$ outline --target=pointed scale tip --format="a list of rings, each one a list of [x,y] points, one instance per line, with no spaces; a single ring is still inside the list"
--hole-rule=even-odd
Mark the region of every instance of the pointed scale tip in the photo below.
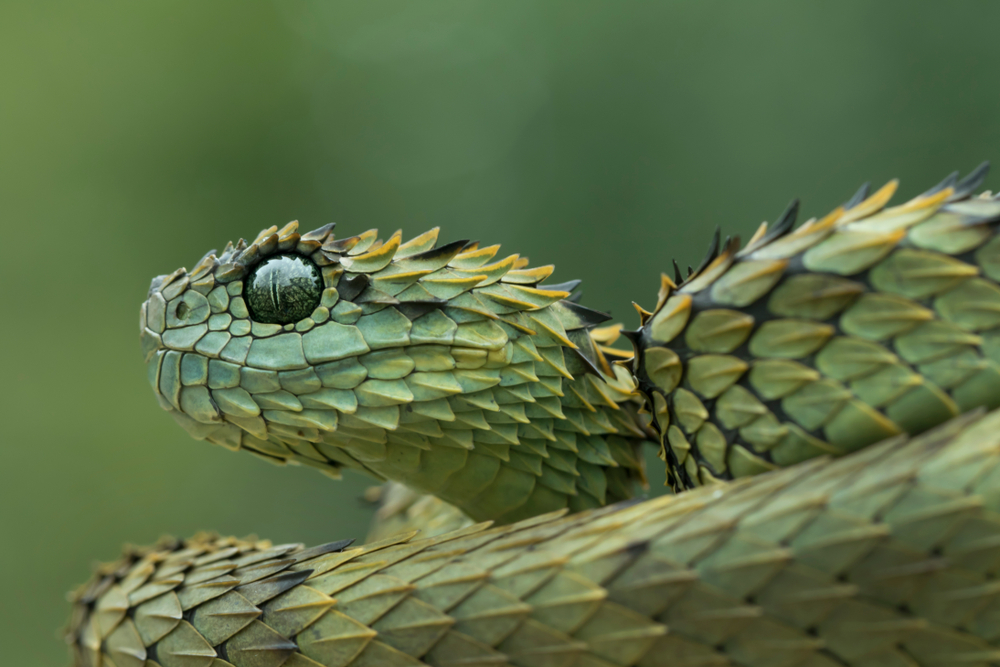
[[[764,235],[758,242],[759,246],[763,246],[788,234],[793,228],[797,219],[800,206],[800,200],[796,198],[791,201],[773,226],[770,226]]]
[[[954,171],[937,184],[920,195],[920,197],[927,197],[938,193],[955,185],[958,179],[959,171]]]
[[[641,329],[633,330],[628,330],[622,329],[620,334],[632,343],[636,356],[638,356],[639,350],[639,344],[642,337],[642,333]]]
[[[865,182],[843,206],[845,211],[853,208],[868,198],[871,186],[869,182]]]
[[[954,193],[950,196],[948,201],[957,201],[968,198],[982,185],[989,173],[990,165],[990,161],[984,161],[972,172],[956,184]]]
[[[590,329],[606,322],[612,319],[612,315],[586,307],[571,301],[564,306],[575,314],[580,321],[584,328]]]
[[[674,281],[665,273],[661,273],[661,282],[657,297],[657,304],[654,311],[659,311],[660,309],[677,287]]]
[[[640,317],[640,326],[644,326],[653,313],[646,310],[637,303],[633,301],[632,304],[638,313]]]
[[[721,243],[721,226],[717,225],[714,232],[711,243],[702,261],[698,267],[693,273],[695,275],[699,274],[718,256]]]
[[[553,291],[564,291],[572,294],[579,286],[582,282],[582,280],[577,279],[564,282],[563,283],[539,285],[538,288],[541,289]]]

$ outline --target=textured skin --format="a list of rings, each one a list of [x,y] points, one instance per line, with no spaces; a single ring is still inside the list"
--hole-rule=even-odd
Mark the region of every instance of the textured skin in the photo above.
[[[764,225],[742,251],[736,242],[717,245],[687,280],[663,278],[658,304],[629,335],[638,353],[609,365],[616,328],[595,329],[602,316],[567,301],[575,284],[538,288],[552,268],[530,269],[517,256],[488,264],[497,250],[459,242],[435,250],[436,230],[403,244],[398,233],[380,243],[373,231],[338,241],[327,227],[299,237],[293,224],[204,258],[195,269],[156,278],[141,314],[150,380],[160,402],[193,436],[279,462],[305,463],[332,475],[349,466],[438,497],[421,500],[395,487],[385,491],[379,538],[415,522],[424,527],[349,549],[346,541],[309,549],[203,536],[128,553],[77,592],[68,637],[78,666],[267,667],[403,665],[652,666],[1000,665],[1000,412],[982,412],[1000,404],[1000,241],[995,232],[1000,203],[987,195],[969,198],[986,173],[982,168],[960,183],[953,177],[907,204],[883,211],[896,183],[793,230],[795,204],[770,231]],[[321,267],[326,290],[312,317],[284,327],[249,322],[241,280],[261,258],[279,252],[306,255]],[[659,440],[671,483],[683,494],[601,507],[629,497],[643,473],[635,450],[646,439]]]
[[[552,513],[500,528],[479,524],[435,538],[417,539],[412,532],[356,549],[337,543],[303,551],[300,546],[200,537],[127,554],[77,593],[71,630],[77,665],[128,667],[431,666],[693,666],[996,665],[1000,660],[1000,450],[1000,410],[985,417],[962,418],[908,442],[901,437],[838,460],[818,459],[779,472],[634,504],[572,514]]]
[[[679,489],[759,473],[822,455],[840,456],[900,433],[917,433],[976,407],[1000,407],[1000,238],[996,234],[1000,202],[987,195],[969,198],[986,172],[983,167],[960,184],[952,178],[902,206],[883,209],[896,189],[895,180],[866,199],[863,195],[820,220],[811,220],[792,232],[796,203],[770,234],[765,224],[742,251],[737,238],[679,286],[665,277],[656,312],[643,314],[643,325],[633,337],[639,352],[632,367],[644,393],[651,398],[672,483]]]
[[[219,257],[209,252],[189,274],[184,269],[154,279],[140,318],[149,379],[161,405],[193,436],[236,450],[243,449],[273,462],[310,465],[336,477],[342,467],[359,469],[383,480],[395,480],[454,504],[474,518],[508,522],[566,507],[577,511],[628,498],[643,475],[637,444],[654,435],[637,416],[638,403],[630,373],[620,366],[613,369],[588,333],[607,317],[567,300],[575,283],[538,289],[553,267],[530,268],[516,255],[492,262],[500,246],[481,248],[461,240],[436,248],[437,229],[402,244],[399,231],[383,243],[375,231],[337,240],[330,225],[301,236],[292,222],[283,229],[264,229],[252,243],[227,247]],[[252,321],[243,298],[243,279],[262,258],[289,252],[307,257],[321,268],[325,289],[313,316],[285,326]]]

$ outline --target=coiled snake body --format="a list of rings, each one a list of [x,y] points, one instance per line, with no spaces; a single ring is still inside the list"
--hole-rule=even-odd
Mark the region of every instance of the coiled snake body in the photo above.
[[[207,255],[193,268],[155,278],[140,316],[149,380],[159,402],[193,437],[273,461],[311,466],[333,477],[350,467],[436,497],[421,527],[354,547],[347,540],[309,548],[203,535],[128,551],[77,592],[67,637],[77,665],[123,667],[487,666],[590,667],[1000,665],[1000,416],[1000,379],[1000,200],[974,193],[986,175],[985,165],[961,181],[954,176],[907,203],[886,209],[896,182],[794,228],[797,202],[772,226],[763,225],[746,245],[717,238],[698,270],[662,278],[658,302],[629,333],[635,354],[612,348],[621,331],[573,299],[576,283],[546,284],[553,267],[528,268],[526,260],[462,241],[437,246],[437,229],[403,242],[399,232],[379,241],[376,231],[336,239],[331,225],[300,236],[295,222]],[[629,501],[644,478],[640,447],[657,446],[676,494],[639,502]]]

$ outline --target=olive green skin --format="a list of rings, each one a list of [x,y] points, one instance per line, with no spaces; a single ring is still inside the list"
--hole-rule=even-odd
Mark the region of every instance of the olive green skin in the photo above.
[[[127,552],[119,562],[105,566],[74,597],[74,618],[67,635],[78,665],[128,667],[440,667],[475,666],[692,667],[705,665],[843,667],[994,665],[1000,657],[1000,609],[995,578],[1000,568],[1000,411],[958,420],[908,442],[904,436],[837,460],[818,459],[776,472],[634,504],[567,514],[559,512],[496,528],[485,522],[431,538],[413,531],[354,548],[341,541],[313,548],[207,536]]]
[[[985,165],[960,183],[953,176],[926,193],[900,206],[884,209],[896,187],[895,181],[868,197],[861,196],[819,220],[814,219],[793,230],[795,204],[771,234],[764,224],[746,248],[733,241],[679,285],[667,279],[655,312],[646,314],[635,337],[638,353],[631,368],[652,406],[672,484],[679,489],[765,472],[819,456],[840,456],[901,433],[916,434],[976,407],[1000,407],[1000,239],[996,233],[1000,202],[989,195],[971,196],[986,174]]]
[[[155,279],[141,311],[141,330],[149,380],[159,402],[192,436],[235,450],[245,450],[273,463],[307,465],[335,477],[348,467],[440,497],[475,519],[508,522],[563,508],[579,511],[632,497],[644,477],[637,446],[656,435],[638,412],[641,402],[626,368],[611,365],[588,332],[607,317],[566,300],[569,290],[539,287],[553,267],[530,268],[515,255],[494,261],[499,246],[483,248],[462,241],[436,247],[437,229],[404,243],[398,232],[383,243],[374,230],[353,237],[335,238],[332,224],[301,236],[292,222],[283,229],[266,229],[252,242],[231,244],[218,256],[209,252],[190,273],[183,269]],[[255,311],[284,323],[258,321]]]
[[[128,552],[73,595],[74,613],[66,635],[77,665],[92,667],[296,667],[443,666],[686,667],[717,665],[828,667],[988,665],[1000,663],[1000,413],[973,408],[1000,404],[995,334],[1000,327],[1000,243],[995,232],[1000,204],[987,195],[969,198],[985,174],[980,170],[962,182],[951,179],[905,205],[882,211],[895,184],[792,231],[785,218],[742,248],[729,243],[686,281],[663,278],[659,302],[632,334],[636,357],[609,365],[611,332],[594,329],[598,316],[564,301],[568,291],[536,287],[551,270],[525,268],[514,259],[487,264],[497,250],[463,246],[433,251],[436,230],[403,245],[397,234],[381,244],[372,233],[335,241],[327,228],[300,237],[291,225],[203,259],[196,268],[156,279],[140,316],[150,381],[162,406],[194,436],[270,460],[310,464],[330,474],[349,466],[438,495],[434,502],[388,501],[407,508],[405,521],[390,513],[382,528],[422,527],[351,548],[347,540],[311,548],[202,536]],[[249,321],[241,280],[263,256],[294,252],[318,264],[324,283],[320,304],[309,317],[282,326]],[[628,496],[641,473],[636,446],[657,439],[674,485],[701,487],[645,502],[598,506]],[[474,516],[499,520],[472,524],[443,498]],[[337,337],[311,334],[331,322]],[[645,396],[648,418],[635,408],[638,394]],[[490,439],[511,434],[503,447]]]

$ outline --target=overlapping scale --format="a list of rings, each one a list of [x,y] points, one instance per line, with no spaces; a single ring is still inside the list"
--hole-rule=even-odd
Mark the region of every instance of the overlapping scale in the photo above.
[[[508,521],[559,508],[585,509],[631,496],[633,481],[642,479],[641,459],[631,451],[651,434],[638,412],[639,404],[629,373],[613,369],[605,354],[614,338],[588,335],[608,317],[567,300],[576,283],[542,287],[553,267],[530,268],[517,254],[497,260],[498,245],[484,248],[462,241],[437,246],[437,228],[406,242],[398,232],[381,242],[375,229],[347,239],[335,239],[332,225],[300,236],[295,222],[264,230],[251,243],[230,244],[218,258],[210,252],[199,264],[197,277],[182,271],[155,280],[141,314],[150,381],[162,405],[192,435],[234,450],[243,449],[271,462],[309,465],[335,476],[344,467],[360,469],[383,479],[400,480],[457,504],[474,517]],[[287,325],[254,323],[243,299],[242,277],[258,262],[278,252],[296,252],[320,266],[324,285],[318,308],[306,319]],[[604,438],[608,457],[578,452],[576,436]]]
[[[994,260],[1000,204],[988,194],[971,196],[986,175],[985,165],[960,183],[953,177],[901,206],[885,208],[896,189],[895,181],[869,196],[866,192],[821,220],[811,220],[794,231],[787,211],[771,233],[765,224],[722,273],[710,274],[708,267],[660,293],[659,305],[633,337],[638,350],[633,369],[642,391],[661,407],[654,412],[672,485],[681,488],[756,473],[814,456],[845,454],[901,432],[917,433],[976,406],[1000,406],[1000,371],[995,341],[1000,340],[1000,286]],[[671,422],[680,422],[684,436],[671,432]],[[704,413],[693,430],[691,415]]]
[[[809,461],[775,473],[634,504],[568,514],[561,510],[500,527],[427,519],[442,508],[427,507],[409,517],[436,535],[407,530],[355,547],[345,540],[311,548],[205,535],[127,551],[118,562],[98,567],[92,580],[73,594],[74,614],[65,635],[77,666],[188,667],[377,667],[545,665],[667,667],[721,664],[847,666],[886,664],[983,665],[994,663],[1000,647],[997,546],[1000,542],[1000,412],[964,416],[917,438],[898,437],[847,458]],[[729,467],[757,466],[747,450],[732,448]],[[389,499],[389,505],[406,506],[413,498]],[[695,432],[703,439],[707,422]]]

